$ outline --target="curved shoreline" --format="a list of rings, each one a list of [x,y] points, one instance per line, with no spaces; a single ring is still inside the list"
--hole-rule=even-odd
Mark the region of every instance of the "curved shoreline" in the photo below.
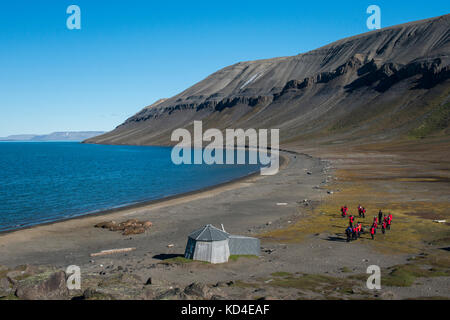
[[[234,179],[210,186],[161,198],[152,200],[144,201],[118,207],[79,215],[72,217],[64,218],[46,222],[38,223],[29,226],[21,227],[9,230],[0,231],[0,236],[27,230],[35,229],[40,227],[53,225],[70,221],[83,220],[90,218],[94,218],[102,216],[112,216],[115,214],[125,214],[127,211],[149,209],[157,205],[167,206],[183,202],[190,201],[190,197],[207,196],[209,195],[206,193],[214,192],[214,195],[226,190],[230,190],[238,187],[238,184],[259,176],[260,170],[254,172],[238,178]],[[280,153],[279,171],[285,168],[289,162],[288,158]],[[284,150],[280,150],[280,152],[285,152],[290,153],[293,151]]]

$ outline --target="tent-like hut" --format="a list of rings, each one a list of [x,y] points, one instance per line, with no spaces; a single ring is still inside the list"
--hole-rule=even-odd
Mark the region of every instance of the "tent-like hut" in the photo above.
[[[185,258],[209,262],[212,263],[220,263],[227,262],[230,255],[229,244],[229,234],[209,224],[193,232],[188,236],[188,240],[185,252]]]
[[[242,236],[238,235],[229,235],[229,249],[231,255],[253,255],[260,256],[260,241],[258,238]]]
[[[210,262],[211,263],[220,263],[227,262],[230,255],[260,255],[260,241],[258,238],[248,237],[236,235],[232,235],[209,224],[191,233],[188,237],[185,253],[185,258],[190,259]]]

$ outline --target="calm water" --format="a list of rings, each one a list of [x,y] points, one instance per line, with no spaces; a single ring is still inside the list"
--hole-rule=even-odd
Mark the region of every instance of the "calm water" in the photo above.
[[[2,142],[0,146],[0,231],[3,231],[76,216],[144,201],[157,199],[203,188],[244,176],[259,169],[257,165],[173,165],[170,158],[171,148],[161,147],[115,146],[92,145],[69,142],[45,142],[41,143],[19,142]]]

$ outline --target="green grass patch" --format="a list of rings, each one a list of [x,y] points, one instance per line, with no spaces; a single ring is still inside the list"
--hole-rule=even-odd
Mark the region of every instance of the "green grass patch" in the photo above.
[[[441,276],[447,276],[450,274],[443,269],[433,268],[426,268],[420,265],[412,264],[407,264],[403,265],[400,265],[387,269],[390,270],[389,274],[381,278],[381,284],[387,286],[408,287],[414,284],[417,278],[425,278]]]
[[[19,300],[19,298],[14,294],[12,293],[8,295],[3,297],[0,297],[0,300]]]
[[[259,286],[258,284],[254,283],[248,283],[240,280],[236,280],[232,285],[232,286],[242,288],[258,288]]]
[[[342,293],[347,293],[352,289],[353,285],[348,280],[324,275],[316,274],[305,274],[298,276],[288,276],[281,278],[277,278],[267,284],[274,286],[285,288],[293,288],[305,290],[316,291],[331,291],[335,290]]]
[[[180,256],[181,257],[177,257],[166,259],[159,263],[167,265],[171,265],[175,264],[176,265],[180,265],[192,263],[196,262],[199,263],[209,264],[209,262],[190,259],[185,258]]]
[[[428,114],[419,127],[410,131],[409,135],[414,138],[418,138],[422,139],[432,134],[437,133],[444,130],[448,128],[450,123],[450,103],[446,103],[435,108]]]
[[[281,272],[275,272],[271,274],[272,276],[277,277],[287,277],[292,275],[291,273],[287,272],[279,271]]]

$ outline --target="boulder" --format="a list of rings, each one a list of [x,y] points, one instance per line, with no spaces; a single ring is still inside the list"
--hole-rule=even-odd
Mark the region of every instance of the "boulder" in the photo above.
[[[15,293],[18,298],[26,300],[58,300],[66,298],[69,294],[69,291],[66,285],[66,275],[64,271],[59,271],[48,276],[40,275],[33,277],[20,282],[19,283]]]
[[[0,279],[0,297],[2,297],[7,296],[12,293],[14,284],[9,277],[3,277],[1,278]]]
[[[152,227],[152,222],[148,221],[146,221],[143,223],[143,227],[147,229],[151,227]]]
[[[87,288],[83,293],[82,297],[80,298],[83,300],[115,300],[113,295],[105,293],[96,290],[92,288]]]
[[[186,297],[184,293],[182,292],[180,288],[173,288],[162,292],[158,295],[157,295],[155,299],[158,300],[182,300],[186,299]]]
[[[195,296],[203,298],[209,298],[210,294],[210,291],[208,287],[204,284],[196,282],[193,283],[189,285],[184,289],[184,293],[189,296]]]
[[[385,291],[380,294],[380,298],[384,300],[394,300],[398,299],[395,293],[391,291]]]

